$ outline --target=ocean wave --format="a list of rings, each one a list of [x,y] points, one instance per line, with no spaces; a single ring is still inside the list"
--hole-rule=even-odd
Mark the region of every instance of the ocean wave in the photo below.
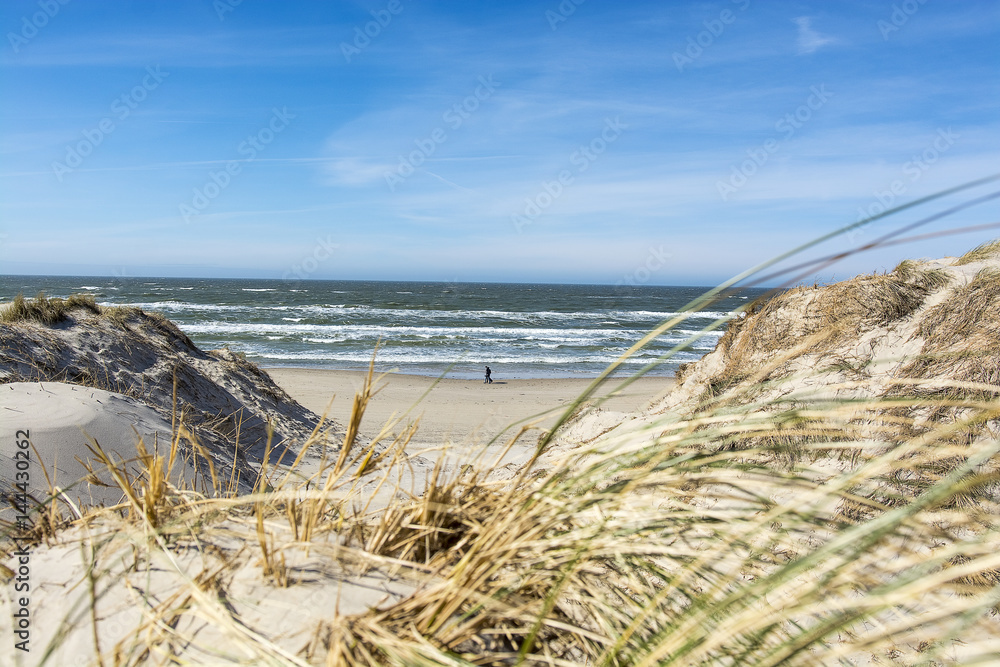
[[[465,321],[494,320],[536,323],[553,322],[584,322],[608,326],[627,324],[659,322],[684,315],[686,320],[695,319],[730,319],[735,313],[716,311],[683,312],[638,310],[554,311],[520,311],[481,309],[477,310],[465,309],[452,310],[440,308],[379,308],[367,305],[329,304],[276,305],[254,304],[241,304],[237,305],[192,303],[172,298],[162,301],[101,304],[131,306],[148,310],[162,310],[176,314],[205,312],[254,313],[287,313],[318,318],[334,315],[342,317],[359,316],[371,319],[383,319],[396,322],[402,319],[427,320],[460,320]],[[244,289],[257,292],[273,290]]]
[[[185,302],[172,298],[163,301],[141,302],[99,302],[103,306],[122,306],[138,308],[149,311],[166,311],[179,314],[185,311],[196,312],[231,312],[260,310],[260,306],[247,305],[234,306],[230,305],[208,304],[200,304]]]
[[[580,364],[598,365],[604,367],[618,360],[620,355],[608,354],[596,355],[569,355],[565,356],[549,355],[522,356],[518,355],[469,355],[405,354],[381,349],[375,359],[380,365],[393,364],[410,364],[415,365],[436,364],[443,365],[452,364],[487,363],[498,366],[525,367],[538,366],[561,367],[565,368]],[[242,351],[247,353],[251,358],[276,361],[358,363],[367,364],[371,358],[371,351],[341,352],[330,350],[323,351],[281,352],[259,352],[247,349]],[[657,361],[658,356],[634,356],[622,362],[629,365],[645,365]],[[689,355],[685,358],[678,357],[678,362],[697,357]]]
[[[707,331],[687,329],[673,329],[672,332],[677,334],[681,334],[687,336],[693,336],[698,335],[708,337],[713,337],[718,338],[724,335],[724,331],[719,329],[711,330]]]
[[[179,325],[188,334],[207,334],[237,336],[251,334],[279,334],[290,335],[313,334],[346,334],[357,338],[413,336],[425,335],[438,336],[462,336],[474,338],[504,337],[557,339],[562,340],[577,340],[581,338],[620,338],[624,340],[631,337],[645,335],[645,329],[585,329],[479,326],[447,327],[358,324],[249,323],[235,322],[200,322]]]
[[[423,324],[324,323],[306,323],[297,318],[281,317],[282,321],[258,322],[205,320],[178,323],[188,333],[218,333],[231,334],[273,332],[304,333],[334,331],[350,331],[373,334],[454,334],[483,335],[494,334],[511,335],[557,335],[561,334],[588,335],[604,337],[644,335],[650,330],[643,327],[620,328],[570,327],[541,327],[529,326],[469,325],[451,323],[435,325]],[[700,330],[688,329],[672,329],[667,334],[688,336],[700,334]],[[722,331],[706,331],[705,336],[722,336]]]
[[[344,342],[346,339],[342,337],[334,337],[312,338],[308,337],[306,338],[302,338],[303,342],[316,343],[326,344],[331,343],[337,343]]]
[[[646,311],[627,311],[644,317],[666,319],[681,316],[686,316],[690,318],[721,319],[730,319],[735,316],[735,312],[707,311],[686,311],[668,312]]]

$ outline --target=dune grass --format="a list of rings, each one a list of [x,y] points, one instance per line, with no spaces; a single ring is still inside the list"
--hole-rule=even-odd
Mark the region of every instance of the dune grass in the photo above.
[[[936,289],[947,285],[951,279],[947,273],[941,269],[932,269],[921,267],[919,262],[912,260],[904,260],[895,267],[891,273],[899,277],[906,282],[915,284],[926,289]]]
[[[10,324],[22,321],[33,321],[48,325],[53,325],[66,320],[71,312],[75,309],[81,308],[95,314],[100,314],[102,310],[91,295],[82,295],[74,294],[65,299],[57,298],[47,298],[44,293],[39,293],[34,300],[26,300],[22,294],[18,294],[12,302],[0,309],[0,322]]]
[[[922,354],[901,371],[908,378],[928,378],[946,376],[960,381],[989,385],[1000,385],[1000,329],[997,325],[997,315],[1000,311],[1000,270],[983,269],[968,284],[958,289],[952,298],[938,306],[921,322],[919,333],[926,342]],[[976,394],[978,390],[969,390]]]
[[[964,254],[956,263],[958,265],[965,265],[971,263],[985,260],[1000,254],[1000,238],[980,245]]]
[[[159,328],[163,333],[183,338],[192,346],[189,340],[177,327],[160,313],[146,313],[138,308],[127,306],[100,306],[91,294],[72,294],[64,299],[59,297],[48,297],[41,291],[34,299],[27,299],[19,293],[12,302],[0,308],[0,324],[15,324],[19,322],[35,322],[50,326],[56,325],[69,319],[75,310],[83,310],[115,325],[121,328],[128,328],[132,323]]]

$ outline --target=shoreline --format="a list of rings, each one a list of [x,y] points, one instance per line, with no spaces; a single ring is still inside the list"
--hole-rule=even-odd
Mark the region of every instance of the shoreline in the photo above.
[[[406,415],[403,422],[420,418],[420,426],[414,441],[430,445],[466,445],[486,443],[518,423],[535,422],[531,430],[540,432],[554,424],[563,411],[593,382],[593,378],[498,378],[488,386],[482,379],[438,378],[402,373],[377,374],[376,393],[372,398],[361,426],[361,434],[371,439],[390,418]],[[293,398],[309,410],[321,415],[329,407],[327,417],[341,424],[347,423],[355,392],[361,388],[367,372],[279,367],[263,367],[273,380]],[[677,383],[672,377],[641,377],[601,404],[603,410],[630,414],[643,408]],[[597,395],[604,396],[624,380],[610,379],[599,389]],[[516,427],[508,431],[516,434]]]
[[[450,368],[422,368],[416,365],[410,366],[395,364],[388,364],[377,360],[375,374],[399,375],[432,379],[444,378],[450,380],[483,381],[484,373],[482,366],[475,366],[476,370],[469,370],[473,367],[467,364]],[[501,368],[501,377],[494,371],[494,378],[505,380],[567,380],[589,382],[594,380],[604,368],[596,372],[592,370],[580,371],[564,370],[558,373],[544,370],[525,370],[526,366],[511,364],[510,368]],[[367,373],[369,363],[359,364],[354,368],[334,367],[318,365],[278,365],[263,359],[252,358],[248,356],[248,360],[265,370],[294,371],[318,371],[340,373]],[[655,368],[643,374],[643,378],[654,378],[662,380],[674,380],[676,373],[676,367],[669,367],[665,364],[660,368]],[[623,381],[633,376],[640,368],[623,367],[608,382]]]

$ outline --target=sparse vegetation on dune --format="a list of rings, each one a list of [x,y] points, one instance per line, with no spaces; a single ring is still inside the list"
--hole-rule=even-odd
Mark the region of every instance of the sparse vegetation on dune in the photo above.
[[[949,284],[952,278],[947,272],[939,268],[926,268],[919,262],[912,260],[903,260],[891,273],[903,280],[929,290],[941,288]]]
[[[0,322],[11,324],[18,322],[33,321],[48,325],[52,325],[66,320],[74,309],[84,309],[94,314],[101,315],[103,310],[90,295],[71,295],[67,299],[55,298],[48,298],[40,292],[34,300],[26,300],[23,295],[18,294],[13,301],[0,309]]]
[[[996,317],[1000,309],[1000,272],[977,278],[956,293],[954,297],[934,308],[921,323],[919,332],[924,341],[921,352],[899,370],[899,377],[923,381],[925,386],[914,389],[921,395],[947,396],[958,399],[966,398],[987,399],[995,395],[991,387],[1000,385],[1000,331]],[[934,380],[947,378],[953,381],[935,387]]]
[[[506,480],[487,481],[489,470],[472,465],[436,466],[421,487],[413,487],[412,454],[405,450],[419,424],[394,424],[365,447],[354,440],[377,381],[372,372],[356,398],[340,457],[322,458],[317,469],[263,465],[253,495],[222,491],[215,497],[167,483],[174,454],[140,456],[145,470],[136,481],[117,474],[125,502],[75,519],[47,514],[34,533],[37,557],[59,561],[88,581],[43,623],[76,630],[44,635],[55,665],[71,646],[94,656],[90,664],[542,664],[643,665],[988,664],[1000,658],[1000,377],[996,376],[1000,304],[994,253],[954,264],[905,262],[888,274],[862,277],[832,286],[795,289],[751,306],[731,324],[714,352],[688,368],[675,391],[641,415],[583,438],[589,410],[572,409],[573,418],[540,441],[535,457]],[[317,427],[300,451],[325,448],[326,435]]]
[[[960,266],[975,262],[986,260],[1000,255],[1000,238],[983,244],[974,248],[963,255],[955,264]]]

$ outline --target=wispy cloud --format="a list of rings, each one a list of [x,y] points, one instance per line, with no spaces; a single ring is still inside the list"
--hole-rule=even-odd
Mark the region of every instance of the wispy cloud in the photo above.
[[[814,30],[811,25],[811,17],[802,16],[792,19],[798,26],[797,46],[799,54],[807,54],[812,53],[827,45],[837,43],[836,38],[825,36]]]
[[[391,163],[380,163],[357,157],[342,157],[329,159],[322,166],[326,184],[337,186],[341,185],[354,187],[367,186],[377,183],[385,183],[386,173],[390,173],[395,166]]]

